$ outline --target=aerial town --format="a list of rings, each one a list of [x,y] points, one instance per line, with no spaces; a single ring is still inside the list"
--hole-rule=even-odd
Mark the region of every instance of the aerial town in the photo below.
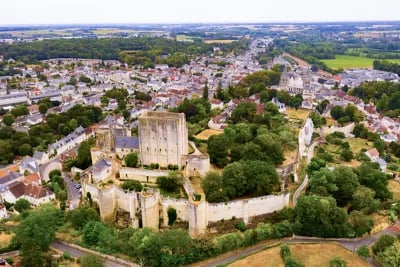
[[[338,42],[357,39],[364,43],[385,40],[399,46],[397,29],[381,30],[378,25],[356,26],[359,32],[337,30],[326,37],[325,25],[268,25],[268,32],[260,32],[247,25],[246,34],[231,40],[200,40],[173,28],[128,30],[124,29],[72,30],[68,28],[24,34],[0,29],[0,226],[0,265],[9,266],[184,266],[360,266],[398,266],[400,251],[400,167],[400,70],[396,57],[385,50],[379,52],[392,57],[375,57],[368,66],[335,66],[330,61],[355,55],[338,54],[335,59],[312,57],[301,50],[298,32],[305,32],[304,46],[310,45],[307,35],[309,28],[320,29],[324,38]],[[25,55],[21,49],[45,43],[52,55],[52,46],[84,45],[85,37],[94,43],[120,38],[121,43],[131,39],[155,42],[150,50],[118,49],[118,58],[66,56],[41,58],[41,53]],[[307,255],[316,250],[327,250],[317,265]],[[209,29],[230,35],[231,28],[219,25]],[[168,54],[163,42],[177,47]],[[295,255],[302,246],[303,258]],[[226,253],[233,251],[239,254],[233,258]],[[100,261],[91,265],[85,261]]]

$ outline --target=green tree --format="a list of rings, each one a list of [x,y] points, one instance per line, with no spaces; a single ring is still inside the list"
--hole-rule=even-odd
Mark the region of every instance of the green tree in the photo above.
[[[203,98],[208,100],[209,89],[208,86],[208,81],[206,81],[203,89]]]
[[[370,231],[374,225],[374,221],[362,212],[360,211],[352,211],[349,216],[349,222],[351,225],[354,231],[356,236],[361,236],[365,233],[370,232]]]
[[[125,190],[126,191],[133,191],[133,190],[137,192],[141,192],[143,187],[141,183],[139,181],[135,180],[127,180],[122,183],[121,188]]]
[[[337,207],[335,199],[331,197],[325,197],[313,195],[303,196],[299,198],[295,208],[295,213],[294,232],[300,235],[324,237],[343,237],[348,235],[350,229],[347,223],[347,217],[346,212],[342,209]]]
[[[348,201],[352,200],[353,195],[357,189],[359,185],[358,178],[356,174],[354,172],[352,168],[344,166],[340,166],[336,168],[335,168],[334,172],[336,179],[336,184],[338,188],[338,190],[333,193],[333,195],[337,201],[339,205],[345,205]]]
[[[224,189],[223,180],[222,176],[215,172],[208,172],[202,181],[202,187],[206,196],[207,201],[210,202],[223,202],[228,200],[227,195],[226,197],[226,192]]]
[[[80,266],[83,267],[104,267],[106,266],[105,261],[105,259],[104,259],[99,256],[92,254],[85,254],[84,256],[80,257]]]
[[[67,214],[67,218],[71,223],[74,228],[78,230],[82,229],[89,221],[100,221],[100,217],[98,213],[94,208],[87,206],[83,206],[72,210]]]
[[[4,115],[2,120],[5,125],[7,126],[11,126],[15,121],[15,119],[13,115],[11,114],[6,114]]]
[[[30,213],[16,228],[15,235],[12,240],[12,243],[19,246],[22,257],[21,261],[23,266],[43,266],[43,255],[42,253],[48,250],[51,243],[54,240],[57,227],[63,223],[63,216],[61,212],[52,206],[43,206],[38,209]]]
[[[126,155],[124,159],[125,163],[127,167],[136,167],[138,163],[138,154],[136,153],[130,153]]]
[[[31,203],[27,200],[22,198],[17,200],[14,206],[14,209],[18,211],[18,212],[22,212],[26,210],[30,209],[31,205]]]
[[[337,120],[342,117],[343,117],[345,113],[344,114],[344,109],[340,106],[335,106],[331,109],[330,113],[333,119]]]
[[[380,204],[379,200],[374,199],[375,197],[375,192],[371,189],[367,187],[363,186],[360,186],[355,192],[353,195],[352,207],[353,209],[362,211],[367,214],[370,214],[374,212],[378,209]]]
[[[373,244],[372,249],[374,254],[377,255],[382,252],[386,249],[393,245],[396,239],[396,238],[391,235],[387,234],[382,234],[377,241]]]
[[[369,248],[365,245],[362,246],[357,249],[357,255],[358,255],[363,258],[369,258],[370,256]]]
[[[77,167],[82,168],[80,169],[85,169],[91,165],[91,160],[90,145],[88,141],[84,141],[79,145],[77,153],[76,162]]]
[[[42,114],[46,114],[48,110],[49,107],[48,106],[46,103],[40,103],[39,106],[39,112]]]
[[[208,152],[210,156],[210,161],[215,164],[219,167],[224,167],[228,162],[227,158],[228,154],[228,141],[225,135],[213,135],[215,136],[211,136],[208,140]]]
[[[22,144],[18,149],[18,151],[19,155],[24,156],[28,155],[32,155],[32,148],[30,144]]]
[[[238,162],[234,162],[226,166],[223,171],[223,183],[228,197],[230,198],[242,195],[247,191],[247,179],[244,172],[243,166]]]
[[[380,262],[381,263],[386,267],[398,267],[400,264],[400,241],[397,240],[390,246],[378,254],[378,258]]]

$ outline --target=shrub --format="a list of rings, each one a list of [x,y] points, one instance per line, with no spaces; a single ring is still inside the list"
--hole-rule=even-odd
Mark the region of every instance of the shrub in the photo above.
[[[347,263],[342,259],[338,257],[336,257],[332,259],[329,262],[329,267],[346,267],[347,265]]]
[[[173,225],[177,218],[177,214],[176,209],[172,208],[174,207],[169,207],[167,211],[168,219],[168,225],[171,226]]]
[[[126,191],[131,191],[133,190],[137,192],[141,192],[143,188],[140,182],[136,180],[127,180],[129,181],[125,181],[121,186],[122,189]]]
[[[284,244],[280,246],[280,255],[283,260],[286,258],[291,256],[291,253],[289,247],[285,244]]]
[[[22,212],[29,209],[31,205],[29,201],[25,199],[21,198],[22,199],[17,200],[15,204],[14,205],[14,209],[19,212]]]
[[[394,243],[395,239],[396,238],[388,234],[384,234],[379,237],[379,238],[374,244],[372,247],[373,253],[376,255],[381,252],[385,250],[386,248],[391,246]]]
[[[368,258],[370,257],[370,253],[368,247],[364,245],[362,246],[357,249],[357,253],[360,257],[364,258]]]
[[[240,231],[242,232],[246,231],[247,228],[245,222],[242,220],[239,221],[235,223],[235,228]]]

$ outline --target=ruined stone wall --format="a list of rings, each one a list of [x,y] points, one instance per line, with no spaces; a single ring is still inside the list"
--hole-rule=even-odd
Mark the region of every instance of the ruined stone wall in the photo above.
[[[147,170],[143,169],[133,168],[124,167],[119,170],[120,179],[125,180],[132,179],[137,180],[144,183],[156,183],[157,177],[163,176],[167,176],[168,175],[168,171],[158,170]]]
[[[156,191],[152,193],[144,192],[141,195],[141,205],[142,219],[142,223],[143,227],[149,227],[157,230],[159,229],[160,213],[160,209],[159,202],[160,196],[158,191]]]
[[[187,155],[182,158],[183,165],[185,165],[185,174],[187,177],[196,176],[205,176],[206,174],[210,169],[210,160],[209,155]]]
[[[110,187],[110,188],[99,190],[98,197],[98,202],[100,210],[100,215],[103,221],[111,222],[115,220],[116,209],[117,205],[115,193],[115,189],[114,187]]]
[[[189,201],[186,199],[181,199],[167,198],[161,197],[161,203],[162,217],[163,225],[166,226],[168,225],[168,216],[167,212],[169,207],[171,207],[175,209],[177,213],[177,220],[185,221],[187,222],[189,217],[188,212],[188,207]]]
[[[325,136],[334,132],[336,132],[335,131],[344,133],[345,137],[349,137],[354,129],[355,125],[355,123],[354,122],[342,127],[333,126],[329,127],[323,127],[322,130],[322,134]]]

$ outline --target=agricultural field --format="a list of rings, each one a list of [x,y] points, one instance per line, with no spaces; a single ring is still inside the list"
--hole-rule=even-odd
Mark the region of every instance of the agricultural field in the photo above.
[[[360,267],[369,266],[368,263],[353,253],[337,244],[331,243],[329,244],[295,244],[289,245],[292,257],[299,262],[308,267],[320,267],[329,266],[329,262],[332,258],[339,257],[345,261],[346,261],[348,267]],[[249,267],[268,266],[284,267],[284,264],[280,256],[280,246],[276,247],[259,252],[237,261],[227,266],[234,267],[245,266]]]
[[[346,55],[336,55],[335,59],[322,60],[327,66],[333,69],[337,69],[341,68],[345,69],[352,68],[372,68],[374,59],[365,57],[352,56]],[[388,61],[396,63],[400,63],[400,59],[388,59]]]
[[[368,150],[372,148],[373,148],[373,142],[371,142],[361,138],[346,138],[342,141],[347,142],[348,142],[350,146],[350,148],[353,152],[355,154],[359,153],[362,149],[364,149]]]
[[[232,43],[238,40],[204,40],[203,42],[207,44],[227,44]]]

